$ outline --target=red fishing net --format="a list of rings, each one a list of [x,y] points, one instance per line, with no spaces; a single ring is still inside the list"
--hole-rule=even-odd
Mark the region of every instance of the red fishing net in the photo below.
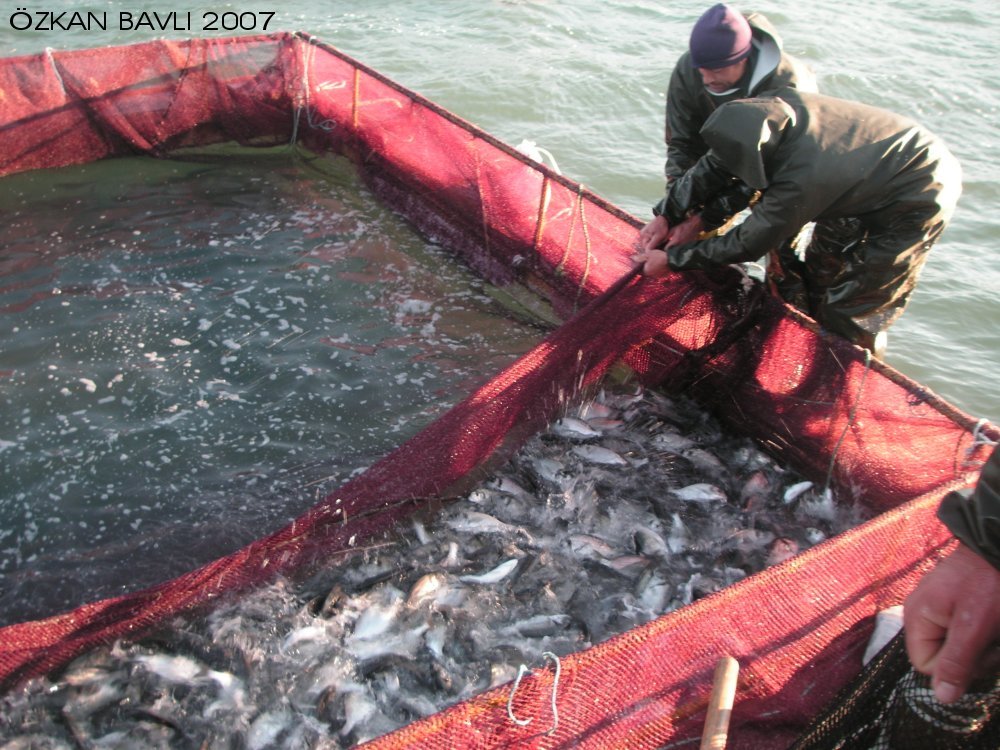
[[[879,513],[875,519],[765,572],[582,653],[554,664],[540,664],[517,685],[495,690],[371,743],[379,747],[670,747],[698,737],[716,660],[726,653],[742,662],[730,747],[785,747],[825,702],[860,669],[860,657],[876,610],[899,603],[947,541],[933,514],[944,491],[969,482],[986,456],[976,437],[1000,437],[995,425],[980,425],[927,390],[839,339],[829,337],[733,270],[647,280],[629,269],[638,220],[421,97],[306,35],[280,36],[148,43],[119,48],[41,54],[0,61],[0,175],[127,154],[166,155],[179,148],[226,141],[257,145],[297,142],[314,151],[349,157],[379,196],[497,285],[526,285],[569,322],[414,438],[286,527],[235,553],[159,586],[0,630],[0,682],[7,687],[57,668],[94,645],[139,634],[168,617],[202,608],[281,574],[291,574],[357,546],[419,508],[461,493],[555,416],[567,401],[623,359],[646,384],[693,395],[738,434],[749,436],[798,472]]]

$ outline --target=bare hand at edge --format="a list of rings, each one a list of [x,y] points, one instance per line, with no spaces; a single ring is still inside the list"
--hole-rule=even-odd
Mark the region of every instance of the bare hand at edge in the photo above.
[[[953,703],[964,694],[970,682],[981,670],[987,650],[1000,639],[1000,570],[961,543],[956,550],[942,560],[922,578],[917,587],[906,599],[904,607],[904,627],[907,650],[914,669],[931,677],[935,695],[941,703]]]
[[[645,251],[661,248],[665,244],[669,238],[671,233],[671,228],[666,218],[661,215],[655,217],[640,230],[639,241],[640,248]]]

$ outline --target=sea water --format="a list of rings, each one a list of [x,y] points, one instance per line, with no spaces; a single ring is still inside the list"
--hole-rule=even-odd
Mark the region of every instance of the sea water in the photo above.
[[[540,330],[515,319],[480,280],[446,252],[423,239],[363,189],[346,161],[316,158],[292,148],[268,150],[215,149],[169,161],[133,157],[0,180],[6,216],[0,295],[0,416],[3,464],[0,473],[0,621],[10,623],[159,582],[237,548],[287,523],[447,409],[487,372],[497,372],[536,341]]]

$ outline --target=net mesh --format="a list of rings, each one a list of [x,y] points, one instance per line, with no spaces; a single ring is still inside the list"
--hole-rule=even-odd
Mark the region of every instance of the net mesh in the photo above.
[[[303,34],[147,43],[124,47],[40,54],[0,61],[4,105],[0,133],[0,175],[129,154],[168,155],[177,149],[226,141],[250,145],[290,143],[349,158],[378,196],[496,285],[526,287],[567,322],[507,370],[495,376],[429,427],[286,527],[224,558],[152,588],[0,630],[0,682],[5,688],[55,669],[96,644],[138,635],[167,617],[204,608],[281,574],[291,575],[361,544],[415,511],[472,485],[622,359],[645,384],[693,395],[732,429],[756,440],[779,460],[878,514],[872,521],[727,589],[562,661],[557,682],[553,664],[538,665],[515,686],[496,689],[371,743],[373,747],[667,747],[688,745],[700,732],[715,661],[727,653],[743,663],[730,739],[731,748],[786,747],[838,690],[856,676],[875,611],[900,602],[948,541],[933,513],[945,491],[968,484],[985,458],[982,442],[1000,434],[838,338],[832,338],[731,269],[650,280],[635,276],[629,263],[640,222],[580,186],[347,56]]]
[[[1000,676],[984,677],[973,682],[964,696],[953,704],[943,705],[934,700],[929,678],[911,669],[903,638],[901,633],[891,641],[856,679],[846,686],[793,746],[792,750],[833,750],[838,747],[862,750],[890,750],[906,748],[926,748],[930,750],[987,750],[1000,746]]]

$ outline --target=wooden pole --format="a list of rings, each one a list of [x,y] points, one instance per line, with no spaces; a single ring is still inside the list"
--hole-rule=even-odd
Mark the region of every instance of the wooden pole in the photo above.
[[[707,714],[701,741],[700,750],[724,750],[728,736],[728,728],[736,690],[739,664],[734,658],[726,656],[720,659],[716,666],[712,691],[709,700]]]

